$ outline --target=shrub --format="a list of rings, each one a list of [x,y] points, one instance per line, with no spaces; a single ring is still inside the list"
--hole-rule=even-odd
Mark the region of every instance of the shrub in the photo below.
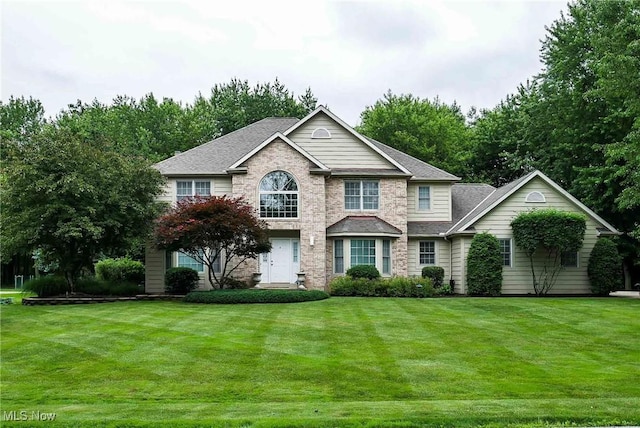
[[[333,279],[330,284],[330,294],[334,296],[386,297],[430,297],[434,295],[434,291],[431,282],[428,278],[417,278],[395,277],[388,279],[375,279],[371,280],[363,278],[353,278],[349,276],[342,276]]]
[[[170,294],[186,294],[196,289],[199,281],[199,276],[197,271],[193,269],[185,267],[175,267],[167,270],[165,274],[165,291]]]
[[[422,277],[431,279],[434,288],[438,289],[443,286],[444,280],[444,268],[437,266],[427,266],[422,268]]]
[[[100,279],[96,277],[83,277],[77,281],[76,289],[79,292],[91,295],[100,296],[134,296],[141,293],[140,285],[128,282],[117,282]]]
[[[500,295],[502,284],[502,273],[503,259],[501,253],[499,241],[494,235],[484,232],[474,236],[470,246],[467,258],[467,277],[468,293],[472,295],[483,295],[496,296]]]
[[[453,290],[451,286],[452,285],[447,284],[435,289],[435,294],[440,296],[445,295],[451,295],[453,294]]]
[[[68,291],[68,285],[65,279],[61,276],[47,275],[48,276],[43,276],[27,281],[23,286],[23,292],[33,292],[39,297],[49,297],[61,295]]]
[[[592,293],[599,295],[607,295],[611,292],[616,290],[622,288],[622,260],[615,243],[611,239],[601,238],[596,241],[590,256],[587,269]]]
[[[380,274],[376,267],[372,265],[355,265],[348,269],[346,273],[349,276],[353,278],[358,278],[375,279],[380,277]]]
[[[199,291],[194,291],[187,294],[183,300],[184,302],[193,303],[226,304],[268,303],[292,303],[327,299],[329,295],[323,291],[315,290],[306,291],[294,290],[270,290],[242,289],[221,289],[223,290]]]
[[[145,276],[145,270],[144,266],[141,262],[133,260],[129,258],[120,258],[116,259],[104,259],[95,264],[96,278],[108,281],[119,282],[128,282],[136,284],[140,284],[144,282]]]

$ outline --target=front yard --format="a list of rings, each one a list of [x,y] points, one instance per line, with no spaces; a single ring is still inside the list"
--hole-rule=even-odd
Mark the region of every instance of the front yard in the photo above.
[[[10,425],[11,412],[56,414],[54,425],[65,426],[238,426],[478,426],[566,424],[640,424],[640,300],[604,298],[470,298],[430,299],[334,298],[317,302],[263,305],[192,305],[176,302],[129,302],[74,306],[25,307],[14,305],[1,307],[1,397],[2,426]]]

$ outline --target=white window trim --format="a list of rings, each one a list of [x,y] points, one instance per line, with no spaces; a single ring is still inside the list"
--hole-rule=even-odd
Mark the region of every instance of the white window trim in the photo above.
[[[576,265],[574,266],[567,266],[563,264],[562,263],[562,253],[560,256],[560,260],[561,266],[564,270],[564,268],[569,269],[575,269],[580,268],[580,251],[576,251],[575,253],[576,257]]]
[[[343,193],[343,202],[345,211],[354,212],[375,212],[380,210],[381,196],[381,188],[379,180],[359,179],[349,179],[343,181],[342,189]],[[364,208],[364,182],[374,182],[378,184],[378,193],[377,197],[378,199],[377,208]],[[346,208],[346,183],[360,183],[359,208]]]
[[[214,189],[214,184],[212,180],[202,179],[175,179],[175,190],[174,194],[176,203],[179,201],[178,197],[180,196],[193,197],[197,195],[195,191],[196,187],[196,182],[209,182],[209,195],[202,195],[205,196],[209,196],[213,195]],[[191,182],[191,195],[178,195],[178,182]]]
[[[287,221],[296,220],[300,219],[301,207],[302,202],[301,193],[299,182],[296,176],[292,173],[286,170],[281,169],[277,169],[267,173],[262,177],[258,183],[257,194],[258,192],[257,208],[258,206],[258,218],[262,219],[266,221]],[[295,217],[261,217],[261,194],[297,194],[297,211]],[[268,175],[274,172],[278,172],[279,171],[284,172],[290,175],[293,179],[298,189],[297,191],[262,191],[260,188],[263,179]]]
[[[179,256],[181,252],[184,255],[189,256],[189,255],[180,251],[175,251],[177,252],[173,252],[172,261],[172,266],[175,267],[179,267]],[[199,277],[200,276],[204,276],[208,269],[207,265],[203,263],[203,270],[198,272]],[[222,269],[222,253],[220,256],[220,271],[215,271],[215,273],[221,273]]]
[[[416,197],[415,201],[416,205],[416,211],[426,213],[433,212],[433,207],[432,186],[430,185],[418,185],[416,188]],[[425,187],[429,188],[429,208],[427,209],[421,209],[420,206],[420,189],[421,187]]]
[[[509,241],[510,255],[509,253],[510,259],[510,263],[508,266],[503,264],[502,267],[505,268],[513,268],[514,266],[514,252],[513,239],[509,237],[510,238],[498,238],[499,241],[503,240],[507,241],[508,240]],[[501,252],[501,258],[502,256],[502,250]]]
[[[525,203],[531,203],[535,204],[546,203],[546,198],[542,192],[538,191],[530,191],[525,198]],[[538,195],[543,199],[539,201],[535,200],[531,200],[529,199],[533,196],[531,195]]]
[[[333,244],[333,273],[336,274],[341,275],[345,275],[346,271],[345,254],[346,250],[345,249],[345,239],[334,239]],[[342,244],[342,272],[337,272],[336,269],[336,247],[335,243],[339,240]]]
[[[318,127],[312,131],[311,136],[312,139],[330,139],[332,138],[331,133],[327,128],[322,127]],[[318,131],[326,131],[327,135],[328,136],[320,136],[316,135],[317,130]]]
[[[429,266],[438,266],[438,252],[439,248],[437,240],[422,239],[418,241],[417,252],[417,265],[422,267]],[[420,250],[420,243],[423,242],[433,242],[434,244],[434,263],[432,264],[425,264],[421,263],[420,258],[421,251]]]
[[[393,264],[394,258],[394,247],[393,240],[387,237],[371,236],[364,236],[360,237],[340,238],[343,242],[343,264],[344,272],[341,273],[335,272],[335,244],[333,251],[333,273],[336,275],[346,275],[347,270],[352,267],[351,262],[351,240],[375,240],[375,266],[383,277],[392,277],[394,274],[394,268]],[[383,273],[383,240],[390,240],[390,255],[389,259],[390,263],[390,273]]]

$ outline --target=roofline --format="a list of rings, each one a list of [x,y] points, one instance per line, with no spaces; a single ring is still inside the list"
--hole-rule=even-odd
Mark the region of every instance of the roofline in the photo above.
[[[276,132],[270,137],[264,141],[259,145],[229,167],[227,170],[239,169],[240,165],[252,157],[261,150],[275,140],[279,138],[310,161],[316,165],[319,169],[329,171],[329,168],[319,161],[280,132]]]
[[[327,233],[325,237],[387,237],[396,238],[400,237],[403,233],[373,232],[335,232],[331,233]]]
[[[454,230],[456,230],[458,225],[462,223],[473,211],[475,207],[479,206],[486,200],[492,196],[498,189],[494,188],[495,189],[491,192],[484,198],[470,211],[450,228],[445,233],[447,236],[455,233]]]
[[[465,223],[459,229],[463,230],[470,226],[496,207],[498,205],[536,177],[540,178],[584,211],[591,217],[599,222],[613,233],[620,233],[617,229],[607,222],[552,180],[539,170],[534,170],[519,183],[493,203]],[[447,232],[448,235],[457,225],[458,223]],[[491,196],[497,189],[486,198]],[[466,217],[459,222],[460,224]],[[483,201],[478,205],[482,204]]]
[[[397,161],[378,148],[357,132],[351,127],[323,106],[321,104],[312,112],[283,132],[285,136],[297,129],[320,112],[324,113],[340,125],[355,137],[371,149],[409,176],[413,176],[414,175]]]

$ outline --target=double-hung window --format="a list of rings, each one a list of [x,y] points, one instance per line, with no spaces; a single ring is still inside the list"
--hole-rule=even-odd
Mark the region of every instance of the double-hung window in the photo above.
[[[177,192],[176,196],[177,201],[195,196],[211,196],[211,182],[202,180],[181,180],[177,182]]]
[[[187,267],[195,270],[198,272],[204,272],[204,266],[201,262],[190,256],[179,251],[178,256],[178,267]]]
[[[512,256],[511,243],[511,239],[508,238],[504,239],[498,239],[500,245],[500,249],[502,258],[502,262],[503,266],[511,267],[512,263]]]
[[[418,186],[418,211],[427,211],[431,210],[430,186]]]
[[[350,244],[351,257],[350,264],[351,266],[360,265],[376,265],[376,240],[357,240],[351,239]]]
[[[564,267],[578,267],[578,253],[576,252],[562,252],[561,255],[561,266]]]
[[[419,241],[419,265],[436,265],[435,241]]]
[[[377,210],[379,207],[379,182],[371,180],[350,180],[345,182],[345,210]]]

